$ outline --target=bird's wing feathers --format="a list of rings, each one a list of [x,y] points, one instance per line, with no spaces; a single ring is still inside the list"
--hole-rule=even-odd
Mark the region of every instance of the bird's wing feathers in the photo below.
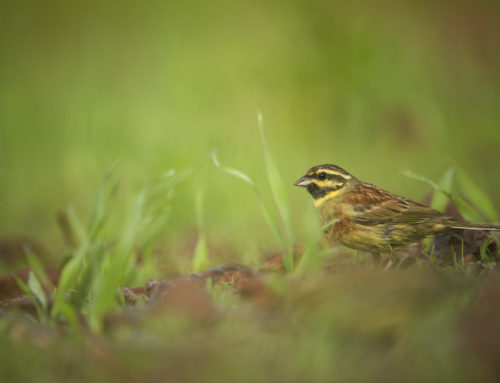
[[[401,197],[370,184],[364,183],[360,183],[352,193],[350,198],[346,201],[352,206],[352,210],[353,221],[365,225],[373,225],[387,223],[401,223],[414,224],[424,222],[432,218],[446,217],[436,210],[408,199]]]

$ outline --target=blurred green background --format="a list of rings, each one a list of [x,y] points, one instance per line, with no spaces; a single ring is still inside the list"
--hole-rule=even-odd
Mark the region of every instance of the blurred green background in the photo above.
[[[34,321],[0,309],[0,375],[4,381],[158,381],[158,377],[178,381],[335,381],[344,382],[499,381],[498,276],[484,265],[458,266],[438,270],[429,262],[412,270],[344,272],[341,264],[330,272],[300,276],[267,275],[253,296],[237,295],[232,282],[182,294],[148,304],[116,311],[115,287],[124,279],[131,287],[197,270],[191,256],[208,243],[208,266],[227,263],[262,264],[262,256],[282,249],[266,222],[253,189],[245,183],[217,169],[207,155],[215,149],[221,164],[251,176],[269,208],[274,209],[257,122],[257,109],[262,110],[267,141],[289,196],[295,244],[304,243],[319,234],[311,197],[292,184],[313,164],[335,163],[362,179],[419,201],[431,192],[431,186],[402,174],[407,170],[438,182],[451,166],[468,174],[473,181],[466,197],[489,195],[495,212],[500,210],[500,73],[500,2],[496,0],[409,0],[349,1],[321,0],[107,1],[17,0],[0,3],[0,252],[25,239],[46,249],[40,256],[45,264],[59,265],[69,252],[55,218],[71,204],[84,224],[88,222],[102,177],[116,163],[120,184],[116,198],[100,205],[102,215],[86,231],[96,234],[87,242],[81,240],[52,299],[61,304],[73,288],[71,310]],[[170,221],[152,252],[139,231],[149,216],[124,220],[134,197],[152,180],[174,169],[179,174],[205,160],[176,190],[172,198]],[[78,325],[68,327],[73,309],[79,316]],[[112,208],[111,224],[102,229],[108,208]],[[21,265],[3,267],[0,260],[0,274]],[[88,330],[95,330],[106,329],[103,338]],[[19,247],[19,260],[27,258]]]
[[[116,202],[120,212],[128,202],[127,193],[171,169],[185,169],[215,148],[223,165],[234,167],[248,174],[271,202],[257,126],[257,105],[263,111],[267,140],[289,192],[298,243],[317,227],[310,197],[291,185],[308,167],[325,162],[341,165],[359,178],[418,200],[430,191],[429,186],[401,175],[407,169],[436,180],[452,165],[464,169],[499,208],[500,84],[500,6],[498,1],[311,1],[282,0],[264,1],[162,1],[82,2],[26,0],[1,3],[0,10],[0,231],[2,238],[27,236],[38,240],[52,252],[57,253],[64,245],[54,216],[72,203],[83,220],[89,215],[93,196],[102,176],[118,158],[123,187]],[[197,231],[195,201],[197,192],[204,195],[203,211],[208,241],[237,252],[278,247],[265,223],[253,192],[247,185],[218,171],[209,161],[179,188],[173,200],[172,219],[164,240],[171,246],[194,237]]]

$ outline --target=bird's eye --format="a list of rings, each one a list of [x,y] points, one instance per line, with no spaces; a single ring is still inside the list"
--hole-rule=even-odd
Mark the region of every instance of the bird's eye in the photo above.
[[[326,179],[327,178],[326,173],[322,172],[318,174],[318,179],[322,181]]]

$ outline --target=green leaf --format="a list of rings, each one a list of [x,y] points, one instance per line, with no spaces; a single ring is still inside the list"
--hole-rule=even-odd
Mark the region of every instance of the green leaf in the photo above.
[[[27,284],[30,289],[34,294],[40,303],[43,309],[46,310],[47,308],[47,298],[45,293],[39,281],[36,277],[33,272],[30,271]]]

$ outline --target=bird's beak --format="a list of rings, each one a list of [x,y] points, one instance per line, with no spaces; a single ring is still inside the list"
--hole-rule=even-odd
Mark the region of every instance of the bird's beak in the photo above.
[[[295,182],[294,186],[306,187],[313,182],[305,177],[307,176],[303,176]]]

